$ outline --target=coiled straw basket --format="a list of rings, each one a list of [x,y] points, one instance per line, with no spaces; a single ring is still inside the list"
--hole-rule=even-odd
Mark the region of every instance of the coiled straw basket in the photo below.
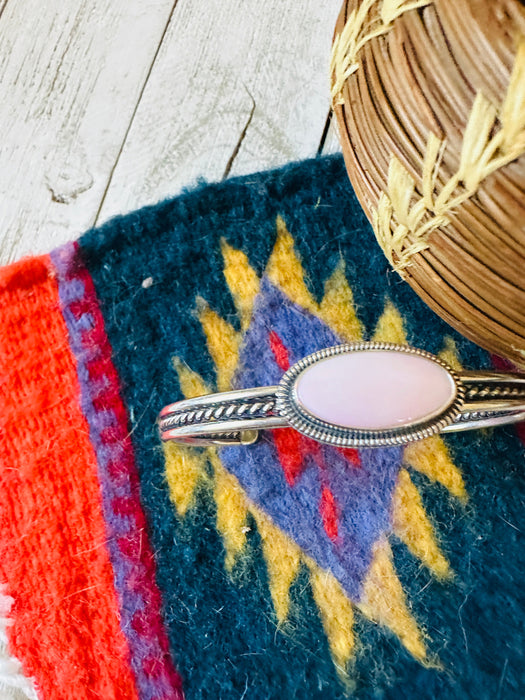
[[[346,0],[336,26],[331,68],[333,102],[349,176],[390,264],[437,313],[463,334],[493,352],[525,367],[525,3],[513,0]]]

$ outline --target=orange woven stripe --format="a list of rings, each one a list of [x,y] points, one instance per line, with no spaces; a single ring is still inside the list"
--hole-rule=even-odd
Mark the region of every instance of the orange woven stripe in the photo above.
[[[57,700],[85,699],[132,700],[138,697],[128,659],[128,645],[119,626],[119,617],[112,570],[105,546],[105,535],[94,452],[88,438],[88,428],[78,404],[79,391],[74,360],[68,345],[66,328],[59,309],[57,287],[51,276],[48,257],[27,260],[0,271],[0,579],[7,583],[7,591],[15,600],[12,612],[14,623],[9,629],[11,651],[22,661],[25,673],[34,678],[43,698]]]

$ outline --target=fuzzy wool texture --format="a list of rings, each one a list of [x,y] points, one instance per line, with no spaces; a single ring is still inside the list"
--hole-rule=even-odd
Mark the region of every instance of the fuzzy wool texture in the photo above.
[[[24,675],[34,679],[40,697],[46,700],[82,700],[98,696],[111,700],[139,698],[128,660],[128,647],[121,627],[114,575],[106,548],[106,526],[103,518],[95,452],[89,437],[89,425],[81,409],[77,368],[60,308],[58,290],[50,259],[46,256],[19,262],[0,271],[0,402],[2,406],[0,430],[0,577],[6,594],[13,600],[6,629],[10,652],[21,662]]]
[[[230,387],[274,382],[302,355],[333,342],[367,339],[411,343],[466,368],[487,368],[495,361],[436,317],[390,269],[348,182],[341,156],[293,164],[283,169],[198,187],[176,198],[111,221],[48,257],[26,260],[0,273],[0,395],[3,401],[0,482],[0,578],[12,603],[5,626],[10,655],[20,660],[24,676],[34,678],[41,698],[180,698],[191,700],[369,699],[518,700],[525,692],[522,516],[525,497],[523,428],[510,426],[489,431],[453,434],[390,450],[339,450],[306,440],[290,429],[268,434],[253,448],[204,449],[160,443],[155,420],[161,407],[178,399]]]
[[[11,622],[9,615],[13,603],[13,599],[3,594],[3,587],[0,585],[0,697],[4,700],[38,700],[33,682],[24,676],[19,660],[10,654],[8,647],[7,629]]]
[[[523,591],[519,580],[525,557],[519,541],[524,497],[523,446],[514,427],[446,436],[446,447],[406,457],[398,503],[413,503],[425,533],[430,528],[439,549],[420,552],[399,512],[381,525],[390,543],[375,563],[379,544],[362,552],[363,574],[356,572],[344,595],[356,605],[341,607],[341,618],[354,627],[352,637],[342,634],[333,605],[343,589],[335,563],[313,561],[328,554],[324,546],[314,551],[308,535],[316,522],[329,542],[335,512],[329,496],[324,497],[324,514],[314,509],[309,523],[285,529],[278,496],[287,492],[285,471],[271,511],[262,485],[248,465],[262,470],[266,457],[254,457],[263,446],[218,459],[241,487],[240,499],[228,501],[228,484],[220,489],[216,461],[205,453],[189,461],[187,488],[169,487],[184,477],[185,458],[174,450],[167,463],[154,426],[158,409],[182,396],[180,378],[191,373],[212,391],[240,377],[238,363],[256,313],[265,271],[277,292],[294,297],[286,323],[299,353],[307,335],[322,343],[313,329],[330,276],[343,265],[357,319],[353,327],[371,338],[377,326],[435,354],[452,348],[465,367],[490,367],[489,355],[455,333],[393,275],[349,186],[341,157],[330,157],[200,188],[169,201],[117,219],[85,235],[80,242],[81,255],[94,281],[132,426],[131,436],[140,477],[142,503],[150,531],[171,645],[188,697],[313,698],[519,698],[525,689],[523,654]],[[384,588],[388,571],[395,572],[398,607],[393,609]],[[293,264],[285,265],[287,245],[292,247],[305,272],[301,282]],[[269,366],[261,346],[253,343],[253,365]],[[286,538],[268,540],[261,514]],[[312,490],[305,489],[303,514],[312,508]],[[322,588],[318,567],[336,577]],[[227,531],[232,522],[242,530],[236,544]],[[279,557],[285,551],[283,575],[279,578]],[[291,237],[280,236],[281,221]],[[270,468],[280,467],[274,452]],[[213,340],[222,337],[229,351]],[[366,498],[375,498],[375,484]],[[364,530],[352,529],[358,540]]]
[[[104,323],[89,275],[78,258],[76,244],[69,244],[54,251],[51,256],[57,278],[61,309],[68,331],[69,345],[76,359],[80,393],[80,405],[89,426],[89,438],[95,452],[103,511],[106,527],[106,546],[112,566],[119,609],[120,626],[127,641],[130,665],[140,700],[156,700],[160,697],[171,697],[175,700],[182,700],[181,681],[173,667],[167,638],[160,615],[160,596],[154,581],[154,559],[147,536],[143,511],[140,506],[138,480],[129,438],[127,415],[120,396],[118,379],[111,361],[112,350],[104,331]]]

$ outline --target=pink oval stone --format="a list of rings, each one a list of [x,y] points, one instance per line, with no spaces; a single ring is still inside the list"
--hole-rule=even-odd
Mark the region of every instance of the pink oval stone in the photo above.
[[[430,359],[405,352],[385,350],[366,350],[349,352],[320,360],[301,372],[295,383],[295,391],[299,405],[310,414],[326,422],[350,429],[383,430],[398,428],[432,419],[442,413],[453,401],[456,395],[455,382],[447,370]]]

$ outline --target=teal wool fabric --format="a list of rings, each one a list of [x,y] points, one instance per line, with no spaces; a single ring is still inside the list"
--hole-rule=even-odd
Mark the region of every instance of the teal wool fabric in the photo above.
[[[155,556],[164,622],[187,700],[312,698],[517,699],[525,694],[523,567],[524,444],[516,427],[461,433],[431,440],[426,447],[344,451],[317,446],[288,431],[265,436],[256,446],[211,451],[160,445],[155,419],[162,406],[195,392],[274,383],[289,365],[309,352],[354,337],[398,338],[469,368],[490,367],[494,359],[445,325],[389,268],[349,184],[342,159],[336,156],[291,165],[283,169],[200,187],[177,198],[113,220],[81,237],[79,254],[95,286],[129,418],[130,432],[140,477],[141,500]]]

